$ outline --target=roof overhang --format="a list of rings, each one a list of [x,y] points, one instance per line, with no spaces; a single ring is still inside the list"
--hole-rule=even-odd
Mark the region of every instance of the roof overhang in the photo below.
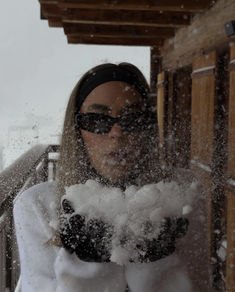
[[[67,38],[68,43],[73,44],[92,44],[115,45],[152,46],[161,46],[166,39],[173,37],[177,29],[183,27],[190,25],[192,19],[195,14],[202,13],[207,10],[213,5],[215,1],[207,0],[116,0],[88,0],[62,0],[53,1],[51,0],[39,0],[41,7],[41,19],[47,19],[50,27],[62,27]]]

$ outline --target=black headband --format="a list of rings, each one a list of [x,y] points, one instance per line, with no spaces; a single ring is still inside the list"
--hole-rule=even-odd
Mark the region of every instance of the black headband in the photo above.
[[[111,81],[120,81],[125,82],[133,86],[136,90],[136,91],[140,93],[143,98],[147,98],[147,88],[141,82],[136,74],[132,72],[127,69],[115,64],[110,64],[110,66],[98,69],[96,72],[92,72],[88,74],[88,75],[82,82],[77,93],[76,102],[76,109],[77,113],[80,110],[81,106],[86,98],[93,89],[102,84]]]

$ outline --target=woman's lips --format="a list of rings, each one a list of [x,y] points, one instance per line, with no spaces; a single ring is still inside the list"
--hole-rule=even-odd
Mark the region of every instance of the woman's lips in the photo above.
[[[113,159],[126,159],[128,157],[128,153],[126,152],[124,152],[120,151],[116,152],[112,151],[114,152],[110,152],[106,155],[109,157]]]

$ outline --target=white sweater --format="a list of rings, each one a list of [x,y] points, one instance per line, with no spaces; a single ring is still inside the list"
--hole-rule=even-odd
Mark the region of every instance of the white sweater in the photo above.
[[[177,240],[176,253],[155,262],[138,264],[131,263],[125,266],[121,266],[114,263],[95,263],[85,262],[78,259],[75,253],[69,254],[64,248],[48,245],[47,241],[52,238],[58,225],[56,205],[56,182],[46,182],[32,187],[17,197],[14,203],[14,217],[17,240],[19,250],[21,270],[21,292],[117,292],[124,292],[128,284],[130,292],[190,292],[201,291],[199,292],[211,291],[208,284],[207,251],[207,243],[205,213],[204,206],[199,204],[196,213],[194,211],[189,220],[189,229],[187,234],[184,238]]]

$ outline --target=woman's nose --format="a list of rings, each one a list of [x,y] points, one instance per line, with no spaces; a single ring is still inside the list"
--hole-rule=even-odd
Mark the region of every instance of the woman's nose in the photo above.
[[[122,130],[119,124],[117,123],[115,123],[108,134],[110,136],[108,137],[114,138],[112,137],[117,137],[117,138],[122,136],[123,134]]]

